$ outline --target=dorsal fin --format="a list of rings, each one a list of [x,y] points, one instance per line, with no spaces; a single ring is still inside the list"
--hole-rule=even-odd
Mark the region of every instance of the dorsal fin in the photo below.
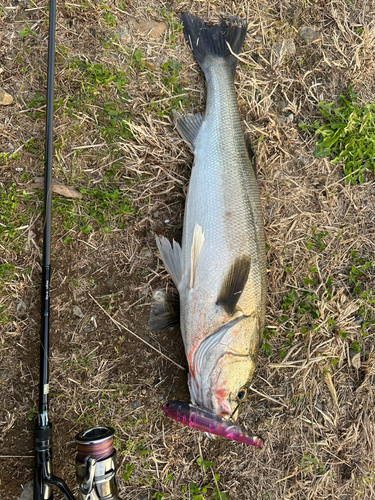
[[[237,258],[230,268],[222,284],[216,304],[222,306],[229,315],[233,315],[238,301],[245,286],[250,272],[250,258],[246,256],[242,256]]]
[[[195,277],[198,261],[202,248],[204,241],[204,236],[202,228],[199,224],[195,224],[191,249],[190,262],[191,266],[190,267],[190,276],[189,287],[191,290],[194,286]]]

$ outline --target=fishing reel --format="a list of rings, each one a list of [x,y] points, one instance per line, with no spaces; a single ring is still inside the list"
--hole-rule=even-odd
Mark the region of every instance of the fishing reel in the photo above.
[[[113,447],[113,443],[114,429],[109,427],[95,427],[77,434],[75,438],[78,450],[76,460],[76,469],[77,479],[79,483],[79,494],[81,500],[119,500],[116,477],[116,452]]]
[[[76,468],[76,475],[79,486],[79,500],[119,500],[116,476],[116,452],[113,447],[114,429],[110,427],[95,427],[79,433],[75,438],[77,445]],[[41,427],[37,426],[35,438],[36,444],[36,473],[34,483],[34,500],[52,500],[53,496],[52,487],[58,488],[66,500],[75,500],[74,496],[64,481],[52,474],[52,429],[51,425]]]

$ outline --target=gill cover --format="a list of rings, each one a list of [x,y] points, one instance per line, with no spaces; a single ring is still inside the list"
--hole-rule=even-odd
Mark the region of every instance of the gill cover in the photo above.
[[[255,357],[259,344],[259,322],[257,312],[249,316],[241,316],[226,324],[203,341],[192,356],[189,377],[189,387],[192,400],[194,404],[213,410],[218,414],[232,414],[238,404],[237,396],[240,391],[252,377],[255,367]]]

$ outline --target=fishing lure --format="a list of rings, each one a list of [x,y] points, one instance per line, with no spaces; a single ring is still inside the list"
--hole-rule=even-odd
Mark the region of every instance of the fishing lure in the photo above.
[[[230,420],[222,417],[206,409],[184,403],[177,401],[168,401],[162,405],[162,409],[167,416],[180,423],[198,430],[202,431],[225,438],[261,448],[264,444],[259,437],[250,435],[239,426],[235,424]]]

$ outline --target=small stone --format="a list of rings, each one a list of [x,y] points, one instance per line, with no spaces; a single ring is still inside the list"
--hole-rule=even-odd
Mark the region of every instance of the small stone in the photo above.
[[[322,40],[322,37],[320,33],[318,33],[308,26],[302,26],[299,30],[299,34],[304,41],[309,44],[310,43],[315,43]]]
[[[295,55],[296,53],[296,48],[295,43],[291,40],[287,39],[282,41],[282,43],[276,46],[275,49],[280,55],[280,57],[291,56]]]
[[[359,327],[363,324],[364,320],[364,318],[360,316],[356,316],[353,321],[354,325]]]
[[[33,500],[33,497],[34,485],[33,481],[31,481],[27,483],[22,492],[19,498],[19,500]]]
[[[315,187],[324,186],[326,179],[326,177],[322,176],[321,176],[314,178],[312,181],[312,183]]]
[[[296,47],[293,41],[294,40],[285,39],[287,40],[282,40],[281,44],[274,46],[274,53],[276,56],[273,62],[273,66],[281,65],[283,63],[284,59],[285,61],[296,54]]]
[[[84,315],[81,310],[78,306],[74,306],[73,309],[73,314],[78,317],[83,319]]]
[[[127,26],[123,25],[124,26],[119,26],[117,30],[118,39],[120,43],[127,43],[131,41],[131,37],[129,32],[129,28]]]
[[[24,301],[22,300],[20,300],[16,306],[16,309],[17,313],[21,314],[26,312],[27,311],[27,307]]]
[[[134,409],[137,409],[141,407],[142,405],[140,401],[138,400],[136,400],[131,403],[131,407]]]
[[[13,103],[13,98],[10,94],[6,93],[3,89],[0,89],[0,105],[5,105],[3,106],[9,105]]]
[[[294,119],[294,115],[295,114],[291,113],[287,116],[287,118],[289,121],[293,121]]]
[[[361,366],[361,359],[360,352],[357,352],[350,348],[349,351],[350,356],[351,360],[351,363],[354,368],[359,369]]]
[[[141,252],[142,256],[148,258],[152,256],[152,252],[147,248],[143,248]]]
[[[158,38],[166,32],[167,28],[167,23],[150,20],[139,20],[132,18],[128,18],[133,27],[137,30],[151,38]]]
[[[0,380],[7,380],[12,378],[12,375],[8,372],[4,370],[0,370]]]
[[[92,333],[95,329],[92,327],[85,327],[83,330],[83,332],[87,334],[88,333]]]

